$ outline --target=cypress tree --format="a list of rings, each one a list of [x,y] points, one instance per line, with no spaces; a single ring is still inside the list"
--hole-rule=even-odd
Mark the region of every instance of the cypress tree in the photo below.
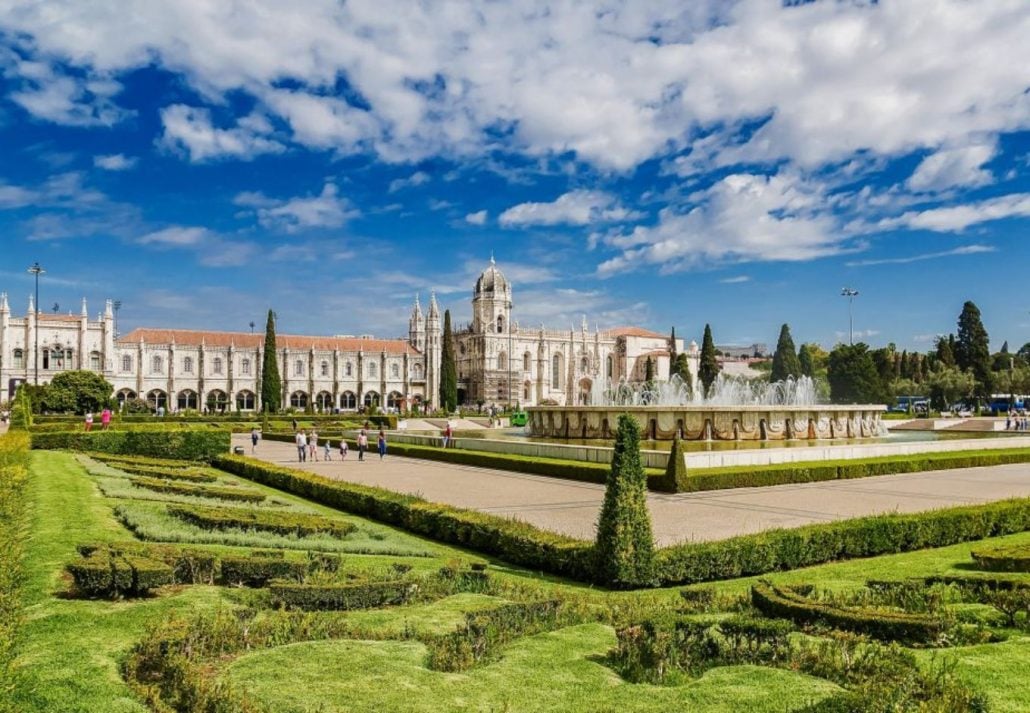
[[[679,492],[679,484],[685,482],[687,475],[687,470],[684,458],[684,454],[679,433],[677,432],[671,447],[665,473],[661,480],[663,490],[670,492]]]
[[[840,404],[851,403],[877,403],[884,398],[882,381],[872,354],[865,343],[857,343],[853,345],[837,345],[829,355],[828,372],[827,377],[829,382],[832,402]]]
[[[710,392],[712,385],[715,381],[721,369],[721,367],[716,359],[715,348],[710,325],[706,324],[705,326],[699,364],[698,377],[701,383],[704,396],[708,396]]]
[[[655,375],[654,363],[651,357],[647,356],[645,363],[645,383],[649,384],[653,383]]]
[[[785,381],[788,377],[797,378],[802,374],[799,358],[796,352],[788,324],[783,324],[779,336],[772,363],[770,378],[772,382]]]
[[[808,344],[802,344],[799,350],[798,356],[799,366],[802,375],[812,377],[814,372],[814,364],[810,348]]]
[[[936,357],[939,362],[948,367],[956,365],[953,347],[952,349],[953,335],[947,337],[941,336],[937,338],[936,345]]]
[[[440,391],[440,405],[446,412],[451,413],[457,408],[457,375],[453,335],[449,310],[445,310],[444,319],[441,364]]]
[[[639,446],[639,432],[635,419],[623,413],[619,418],[611,468],[606,484],[606,492],[597,527],[595,575],[600,583],[615,588],[632,588],[653,585],[655,577],[654,546],[650,517],[647,507],[646,476],[640,459]]]
[[[10,421],[9,428],[13,431],[21,430],[26,432],[33,423],[32,407],[28,393],[28,384],[23,384],[19,386],[11,406]]]
[[[262,373],[260,393],[262,411],[266,413],[274,413],[280,411],[282,406],[282,384],[278,366],[274,312],[269,308],[267,317],[262,365]]]
[[[977,383],[977,397],[989,400],[992,380],[988,334],[982,322],[980,311],[973,302],[967,301],[964,305],[958,321],[958,331],[954,356],[956,364],[960,369],[971,371]]]
[[[689,356],[685,353],[678,353],[672,368],[672,373],[680,378],[689,393],[693,393],[693,380],[689,365]]]
[[[670,371],[669,375],[670,379],[675,372],[675,367],[677,356],[675,327],[671,327],[670,344],[670,357],[669,364]]]

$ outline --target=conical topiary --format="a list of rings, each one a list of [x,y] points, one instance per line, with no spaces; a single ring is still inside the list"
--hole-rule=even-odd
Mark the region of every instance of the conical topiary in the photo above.
[[[640,459],[638,426],[633,418],[624,414],[619,419],[611,469],[607,480],[605,497],[597,527],[595,574],[599,583],[615,588],[626,589],[653,585],[655,581],[654,544],[650,518],[647,506],[646,476]]]
[[[686,491],[685,483],[687,476],[687,472],[681,440],[677,432],[671,447],[665,473],[661,478],[656,480],[656,484],[663,492],[681,492]]]

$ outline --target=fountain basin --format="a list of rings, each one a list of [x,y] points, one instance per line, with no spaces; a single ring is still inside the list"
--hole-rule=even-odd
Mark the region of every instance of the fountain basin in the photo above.
[[[532,437],[606,439],[614,437],[619,415],[628,414],[636,420],[644,438],[655,440],[673,440],[678,433],[685,440],[730,440],[775,441],[794,439],[809,439],[872,438],[882,435],[881,414],[886,410],[883,405],[743,406],[536,406],[528,408],[528,431]]]

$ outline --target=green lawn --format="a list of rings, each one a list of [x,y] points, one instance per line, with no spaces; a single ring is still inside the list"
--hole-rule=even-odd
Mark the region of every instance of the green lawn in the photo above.
[[[594,622],[521,639],[503,649],[499,658],[462,674],[434,672],[425,666],[426,648],[415,641],[339,641],[299,643],[250,653],[223,665],[219,675],[245,688],[273,710],[283,712],[372,710],[395,711],[741,711],[789,711],[839,690],[827,681],[772,668],[741,666],[713,669],[697,680],[678,686],[629,685],[604,664],[603,658],[616,642],[613,628]],[[131,535],[113,514],[118,505],[161,509],[157,502],[107,497],[73,455],[34,451],[28,492],[32,521],[27,550],[27,608],[20,664],[27,682],[15,695],[14,709],[28,713],[117,713],[146,711],[122,679],[118,667],[149,626],[170,616],[254,604],[254,592],[213,586],[165,587],[150,599],[115,602],[74,600],[64,596],[69,584],[62,568],[82,542],[127,540]],[[928,666],[934,657],[953,662],[959,676],[991,697],[994,712],[1030,710],[1030,637],[1017,637],[1003,643],[918,653]],[[767,577],[783,583],[810,582],[831,590],[860,587],[866,580],[914,577],[967,570],[970,550],[986,545],[978,542],[938,549],[828,564]],[[386,639],[417,633],[446,633],[463,623],[465,613],[491,608],[505,601],[505,597],[461,593],[434,602],[347,613],[346,620]],[[571,596],[613,612],[645,613],[678,605],[680,588],[635,592],[608,592],[494,563],[490,573],[517,597],[520,591]],[[406,557],[348,554],[343,557],[347,571],[382,571],[397,561],[412,565],[416,572],[430,572],[450,562],[488,559],[348,515],[349,519],[391,541],[410,543],[426,556]],[[247,482],[292,510],[341,516],[334,510]],[[745,594],[752,579],[708,584],[727,594]],[[988,541],[992,544],[1030,543],[1030,532]],[[201,545],[224,553],[235,549],[224,543]]]

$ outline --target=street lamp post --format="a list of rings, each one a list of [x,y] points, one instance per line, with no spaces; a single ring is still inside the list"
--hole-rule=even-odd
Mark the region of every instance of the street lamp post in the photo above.
[[[116,341],[120,335],[118,331],[118,315],[122,304],[121,300],[115,300],[112,305],[114,314],[114,337]]]
[[[853,338],[854,334],[853,325],[853,298],[859,295],[859,291],[845,286],[841,291],[841,296],[848,297],[849,311],[849,342],[852,346],[854,343]]]
[[[37,261],[28,269],[28,273],[33,274],[35,279],[35,299],[34,303],[35,313],[34,358],[34,385],[38,386],[38,376],[40,355],[39,354],[39,317],[40,313],[39,304],[39,276],[46,273]]]

